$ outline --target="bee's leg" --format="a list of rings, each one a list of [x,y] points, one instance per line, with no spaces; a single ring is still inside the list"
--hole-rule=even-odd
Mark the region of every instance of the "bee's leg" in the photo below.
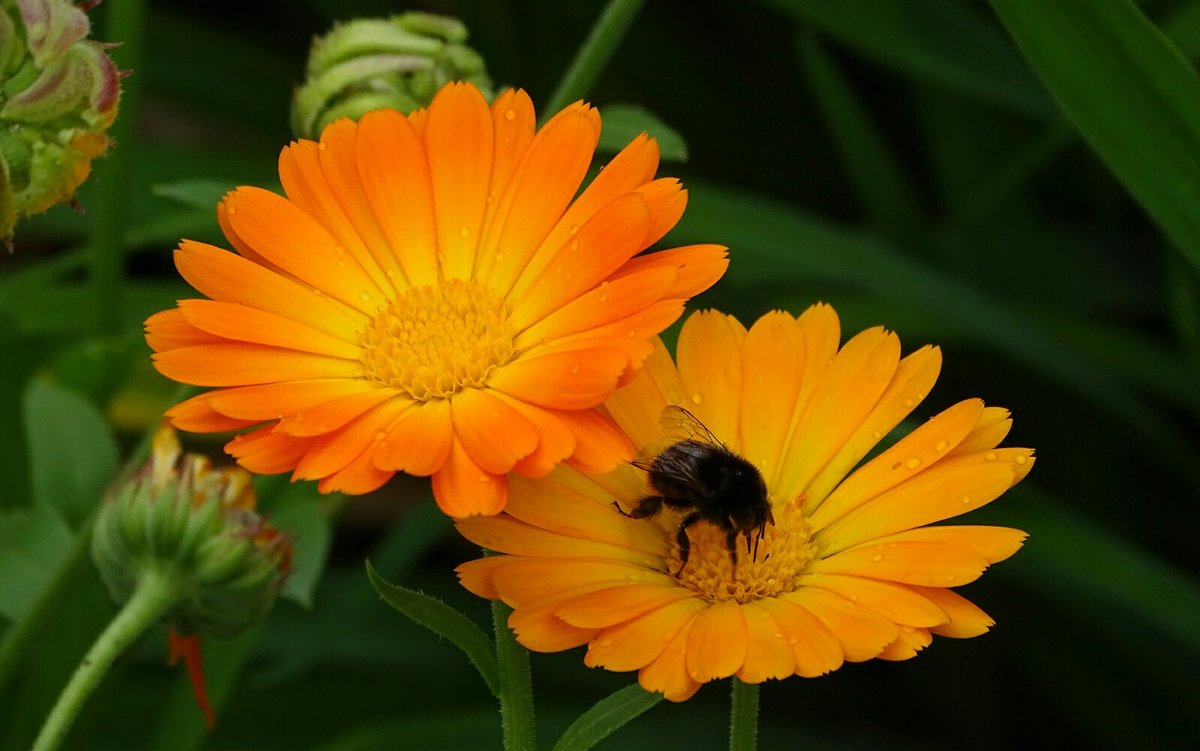
[[[611,504],[620,514],[628,518],[632,518],[632,514],[631,514],[623,509],[617,500],[614,499]]]
[[[676,540],[680,549],[681,567],[674,575],[678,579],[687,565],[690,555],[690,539],[687,534],[687,529],[693,524],[701,520],[701,516],[699,512],[694,512],[683,520],[676,534]]]
[[[731,528],[726,531],[726,546],[730,554],[731,560],[736,570],[737,562],[736,541],[739,531],[735,528]],[[747,536],[747,546],[749,546],[749,540]],[[749,553],[749,547],[747,552]]]
[[[658,496],[649,496],[638,501],[634,507],[632,512],[626,512],[620,505],[618,501],[613,500],[612,505],[624,516],[628,518],[639,519],[651,516],[658,512],[662,505],[662,498]]]

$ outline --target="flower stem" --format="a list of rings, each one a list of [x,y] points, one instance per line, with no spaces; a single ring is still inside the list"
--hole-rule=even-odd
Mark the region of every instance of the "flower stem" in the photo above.
[[[730,751],[754,751],[757,745],[759,698],[759,684],[748,684],[735,677],[731,679],[732,685],[730,731]]]
[[[585,96],[601,73],[646,0],[611,0],[589,34],[543,112],[547,115],[552,115],[570,103]]]
[[[143,575],[132,595],[84,657],[44,723],[31,751],[53,751],[59,747],[88,697],[92,694],[116,658],[148,627],[156,621],[179,597],[180,586],[176,577],[164,572],[156,572]]]
[[[536,727],[528,652],[517,642],[506,622],[512,611],[507,605],[499,601],[492,601],[492,609],[500,682],[500,699],[504,747],[505,751],[534,751],[536,747]]]
[[[120,325],[122,280],[124,272],[125,230],[128,224],[129,185],[136,144],[135,127],[141,70],[123,81],[119,115],[109,131],[115,145],[109,156],[97,162],[94,179],[97,185],[95,215],[90,246],[90,275],[92,298],[91,323],[97,333],[108,334],[116,332]],[[123,68],[136,71],[141,61],[145,7],[145,0],[122,0],[106,4],[107,13],[105,31],[109,39],[120,42],[121,46],[113,50],[112,57]]]

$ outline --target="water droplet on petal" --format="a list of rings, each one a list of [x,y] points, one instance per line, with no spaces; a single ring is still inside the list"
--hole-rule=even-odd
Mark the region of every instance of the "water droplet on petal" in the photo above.
[[[876,553],[872,558],[873,563],[874,562],[879,562],[883,560],[885,556],[881,553]]]
[[[913,457],[908,459],[905,465],[909,470],[915,470],[921,465],[922,461],[919,457]]]
[[[574,251],[578,250],[580,244],[578,239],[572,239],[569,244],[569,250]]]
[[[1015,455],[1014,462],[1018,465],[1023,465],[1027,463],[1028,459],[1027,455],[1021,454]]]
[[[581,368],[578,363],[571,366],[570,371],[573,374],[578,374]]]
[[[691,396],[692,403],[698,405],[702,403],[703,399],[702,394],[698,392],[694,392]]]
[[[483,483],[488,483],[491,478],[485,474],[481,474],[478,478],[478,482]]]
[[[370,300],[371,296],[368,291],[362,291],[359,296],[361,300],[365,302]]]
[[[949,445],[948,441],[943,439],[938,442],[935,447],[935,450],[939,452],[945,451]]]
[[[469,237],[469,229],[465,226],[460,228],[459,232],[461,239],[465,239]]]
[[[962,501],[963,505],[968,505],[972,502],[970,496],[963,496]]]
[[[882,435],[880,431],[874,431],[872,434],[873,439],[879,441],[882,437]]]
[[[569,229],[569,234],[571,235],[575,235],[579,230],[579,225],[571,225]]]
[[[910,409],[914,406],[914,402],[912,398],[907,398],[903,400],[903,406]]]
[[[985,455],[985,460],[989,462],[997,460],[997,454],[994,452],[990,452]]]
[[[516,117],[516,113],[514,109],[510,108],[505,111],[505,119],[512,122]]]

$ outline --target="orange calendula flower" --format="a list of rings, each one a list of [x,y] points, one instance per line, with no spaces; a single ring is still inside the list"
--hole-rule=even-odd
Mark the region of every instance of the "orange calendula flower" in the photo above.
[[[1019,530],[985,526],[933,525],[992,501],[1025,476],[1034,462],[1029,448],[996,448],[1011,426],[1008,412],[971,398],[946,409],[856,469],[865,456],[924,399],[940,371],[940,350],[927,346],[901,359],[899,339],[880,327],[862,332],[839,349],[840,323],[831,307],[818,304],[797,319],[779,312],[764,316],[748,331],[731,317],[712,311],[691,316],[680,335],[677,368],[660,344],[637,379],[607,400],[604,407],[638,446],[662,445],[660,414],[693,418],[691,473],[650,461],[623,465],[605,475],[590,477],[565,466],[540,479],[514,478],[506,514],[458,521],[458,529],[469,539],[502,555],[469,562],[457,569],[464,585],[479,596],[503,600],[515,609],[509,622],[521,643],[534,651],[556,651],[587,644],[586,664],[616,671],[638,670],[641,686],[680,702],[708,681],[735,675],[746,683],[831,672],[847,661],[908,659],[930,643],[933,634],[966,638],[986,632],[993,620],[950,588],[974,581],[989,564],[1012,556],[1027,535]],[[717,468],[703,457],[715,441],[754,466],[746,474],[731,463]],[[754,471],[765,481],[765,522],[744,511],[764,496]]]
[[[440,508],[454,516],[498,513],[508,494],[507,472],[540,477],[562,461],[584,471],[607,471],[634,453],[625,436],[593,408],[634,377],[653,348],[650,339],[679,317],[686,299],[715,283],[727,265],[724,247],[695,245],[633,257],[661,238],[681,217],[687,198],[677,179],[655,179],[659,148],[644,135],[634,140],[576,197],[597,143],[601,116],[582,101],[566,108],[536,132],[533,104],[523,91],[505,91],[490,107],[475,87],[462,83],[444,86],[427,109],[405,116],[387,109],[330,124],[317,142],[298,140],[283,151],[278,167],[286,197],[253,187],[237,188],[218,206],[220,224],[237,253],[185,240],[175,255],[182,276],[209,299],[186,300],[146,321],[158,370],[177,381],[218,388],[174,407],[168,414],[177,427],[198,432],[251,429],[225,447],[244,467],[259,473],[293,472],[294,479],[319,479],[321,490],[360,493],[377,488],[398,471],[431,478]]]

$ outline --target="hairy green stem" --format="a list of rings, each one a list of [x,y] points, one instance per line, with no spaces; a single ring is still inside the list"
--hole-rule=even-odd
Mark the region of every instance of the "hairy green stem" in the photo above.
[[[145,0],[122,0],[105,4],[106,14],[105,32],[108,38],[122,44],[111,54],[120,67],[136,73],[124,80],[118,117],[109,132],[115,144],[109,156],[97,162],[93,179],[98,187],[90,245],[91,313],[91,321],[95,331],[102,334],[114,334],[120,325],[122,283],[124,272],[125,232],[128,222],[130,172],[136,148],[135,125],[141,74],[137,72],[142,56]]]
[[[729,751],[755,751],[757,744],[758,728],[759,688],[758,684],[748,684],[735,677],[730,680],[732,684]]]
[[[503,730],[503,746],[506,751],[534,751],[536,747],[536,727],[530,669],[528,652],[517,642],[506,621],[513,610],[500,601],[492,601],[492,610],[500,680],[500,700]]]
[[[646,0],[611,0],[575,57],[546,106],[543,117],[554,114],[573,101],[583,98],[591,88],[610,59]]]
[[[53,751],[60,746],[85,702],[95,690],[114,661],[141,634],[178,600],[181,587],[177,577],[165,571],[155,571],[144,575],[131,596],[85,656],[48,716],[33,747],[33,751]]]

